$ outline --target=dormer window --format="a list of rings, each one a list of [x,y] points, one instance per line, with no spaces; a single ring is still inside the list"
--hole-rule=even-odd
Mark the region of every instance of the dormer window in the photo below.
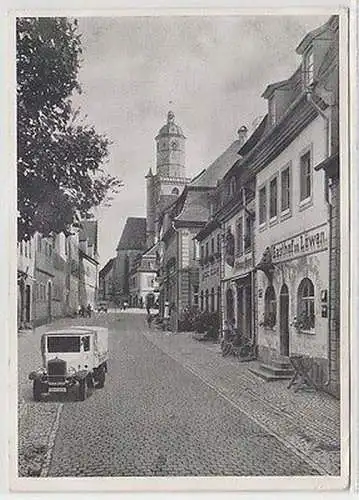
[[[314,62],[313,49],[312,49],[308,51],[304,57],[304,83],[306,87],[307,87],[313,84],[314,80]]]
[[[274,96],[273,96],[268,100],[268,104],[269,110],[268,108],[269,114],[270,125],[274,125],[276,121],[276,105]]]

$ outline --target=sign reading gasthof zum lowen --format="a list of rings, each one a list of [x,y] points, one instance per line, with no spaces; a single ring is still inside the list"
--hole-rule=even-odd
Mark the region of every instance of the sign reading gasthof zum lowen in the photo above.
[[[272,258],[273,262],[277,262],[300,257],[309,254],[325,250],[328,248],[328,225],[326,224],[321,226],[314,228],[272,245],[271,250]]]

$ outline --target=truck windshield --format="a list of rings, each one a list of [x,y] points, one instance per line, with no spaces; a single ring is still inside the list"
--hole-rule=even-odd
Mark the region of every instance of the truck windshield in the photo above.
[[[48,352],[51,353],[80,352],[80,336],[54,336],[47,338],[47,342]]]

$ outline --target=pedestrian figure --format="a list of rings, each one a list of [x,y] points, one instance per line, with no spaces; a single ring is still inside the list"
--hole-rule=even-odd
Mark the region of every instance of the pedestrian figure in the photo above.
[[[92,309],[91,304],[88,304],[87,309],[87,314],[90,319],[91,317]]]
[[[147,315],[147,321],[148,327],[151,327],[152,321],[153,317],[152,319],[152,316],[150,312],[148,312]]]
[[[81,305],[81,309],[80,313],[81,317],[85,317],[86,311],[85,306],[83,305]]]
[[[167,300],[164,305],[163,325],[163,330],[167,330],[170,317],[170,310],[169,303]]]
[[[78,316],[80,317],[82,314],[82,307],[83,306],[79,305],[77,311]]]

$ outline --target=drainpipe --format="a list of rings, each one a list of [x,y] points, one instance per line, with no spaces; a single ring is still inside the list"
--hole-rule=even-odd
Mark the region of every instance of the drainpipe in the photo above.
[[[332,250],[332,231],[331,227],[332,215],[332,206],[329,197],[329,182],[327,173],[325,171],[325,200],[327,205],[328,217],[328,245],[329,261],[328,284],[328,351],[328,377],[324,384],[325,387],[329,386],[331,379],[331,309],[330,305],[331,295],[330,291],[332,272],[331,273]],[[331,126],[331,120],[315,102],[313,99],[312,90],[307,87],[306,92],[307,102],[314,108],[323,119],[325,123],[326,136],[325,153],[325,159],[329,158],[331,151],[331,137],[332,133]]]

